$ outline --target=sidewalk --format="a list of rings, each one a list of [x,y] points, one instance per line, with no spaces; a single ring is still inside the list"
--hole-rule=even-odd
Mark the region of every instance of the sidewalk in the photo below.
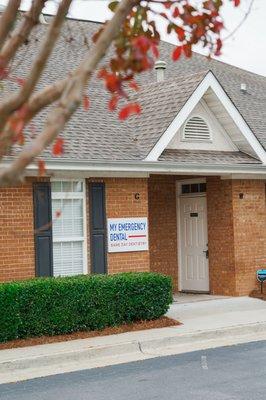
[[[128,362],[166,355],[246,342],[260,340],[266,340],[266,302],[252,298],[245,297],[237,298],[214,298],[210,296],[190,299],[189,295],[176,300],[168,312],[168,316],[179,320],[184,325],[173,327],[124,333],[115,335],[34,346],[0,351],[0,383],[4,383],[84,369]]]

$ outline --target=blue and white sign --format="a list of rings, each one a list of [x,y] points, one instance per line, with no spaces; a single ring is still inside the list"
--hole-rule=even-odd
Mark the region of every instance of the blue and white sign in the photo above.
[[[147,217],[142,218],[138,217],[134,218],[112,218],[107,220],[108,228],[108,252],[128,252],[143,251],[148,250],[148,224]]]

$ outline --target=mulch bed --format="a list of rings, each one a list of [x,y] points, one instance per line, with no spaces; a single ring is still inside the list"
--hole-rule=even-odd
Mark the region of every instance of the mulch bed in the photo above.
[[[81,331],[68,334],[52,336],[47,336],[37,337],[25,339],[18,339],[10,341],[4,343],[0,343],[0,350],[7,349],[37,345],[58,342],[75,340],[76,339],[82,339],[94,337],[103,336],[135,331],[168,327],[180,325],[180,322],[170,318],[166,317],[162,317],[158,319],[150,321],[141,321],[130,324],[124,324],[120,326],[116,327],[111,327],[98,331]]]

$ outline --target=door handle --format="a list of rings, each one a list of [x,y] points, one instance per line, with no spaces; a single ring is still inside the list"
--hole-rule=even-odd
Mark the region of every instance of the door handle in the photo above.
[[[205,253],[206,259],[210,258],[209,257],[209,250],[207,249],[208,250],[204,250],[203,253]]]

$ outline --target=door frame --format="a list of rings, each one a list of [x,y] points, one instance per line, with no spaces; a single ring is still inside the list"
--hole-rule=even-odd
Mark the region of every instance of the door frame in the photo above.
[[[206,192],[198,193],[196,193],[182,194],[181,188],[183,184],[206,183],[206,179],[207,178],[204,177],[200,178],[194,178],[178,180],[176,182],[176,207],[177,229],[177,248],[178,278],[178,291],[182,291],[182,270],[181,266],[182,258],[181,232],[181,217],[180,219],[181,214],[180,199],[182,197],[189,197],[187,198],[196,197],[206,197]],[[209,275],[209,289],[210,287],[210,273]]]

